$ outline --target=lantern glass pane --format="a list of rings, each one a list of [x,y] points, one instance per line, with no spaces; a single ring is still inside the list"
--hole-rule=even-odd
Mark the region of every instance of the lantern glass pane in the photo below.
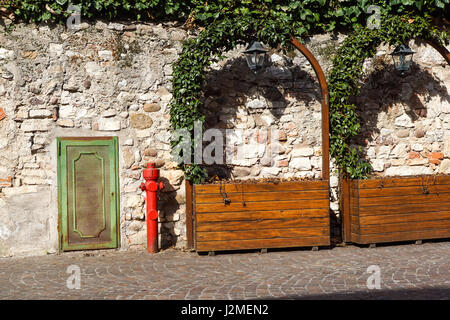
[[[266,54],[264,53],[259,53],[258,56],[258,60],[257,64],[258,68],[262,68],[264,65],[265,58]]]
[[[255,56],[256,55],[248,53],[250,54],[246,54],[247,63],[249,68],[253,71],[256,65]]]

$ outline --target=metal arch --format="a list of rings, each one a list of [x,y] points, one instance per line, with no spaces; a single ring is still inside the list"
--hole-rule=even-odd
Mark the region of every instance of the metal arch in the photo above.
[[[329,97],[328,88],[325,76],[323,71],[317,60],[311,52],[302,44],[298,40],[291,36],[291,43],[305,56],[312,66],[318,78],[321,90],[322,100],[322,158],[322,180],[329,180],[330,176],[330,154],[329,150],[330,142],[329,133],[330,135],[329,126]]]
[[[426,40],[425,42],[430,45],[437,51],[441,54],[448,64],[450,65],[450,53],[445,46],[442,45],[438,42],[434,40]]]

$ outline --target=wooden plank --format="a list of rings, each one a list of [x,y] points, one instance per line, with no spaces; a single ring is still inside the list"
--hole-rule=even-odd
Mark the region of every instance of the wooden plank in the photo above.
[[[319,81],[320,86],[321,90],[321,123],[322,157],[322,178],[328,180],[330,176],[330,147],[329,112],[329,96],[326,78],[324,73],[319,63],[315,57],[307,47],[301,43],[295,38],[291,36],[291,42],[306,58],[309,62],[313,68]],[[445,47],[441,46],[440,45],[439,50],[445,50]]]
[[[198,195],[202,193],[217,193],[224,192],[229,193],[264,192],[291,191],[300,191],[315,190],[324,189],[328,190],[328,180],[317,180],[315,181],[301,181],[293,182],[267,183],[248,184],[242,183],[228,183],[220,185],[221,184],[214,184],[196,185],[194,186],[196,194]]]
[[[351,227],[351,233],[354,234],[358,234],[359,236],[360,232],[360,229],[359,224],[352,224]]]
[[[240,212],[218,213],[199,213],[196,215],[196,219],[199,225],[203,223],[212,222],[231,221],[235,221],[265,219],[285,219],[308,218],[314,218],[329,217],[329,208],[324,208],[322,209],[314,209],[292,210],[279,210],[257,211]]]
[[[342,225],[343,240],[347,242],[351,241],[351,217],[350,194],[350,180],[346,179],[340,179],[340,188],[341,192],[340,197],[341,213],[343,217],[343,227]]]
[[[351,216],[351,225],[359,225],[360,222],[358,221],[360,221],[358,216]]]
[[[243,201],[247,202],[262,201],[296,200],[319,199],[327,199],[329,196],[329,190],[314,190],[310,191],[291,191],[269,192],[236,193],[232,193],[200,194],[196,195],[196,204],[209,203],[224,203],[224,196],[232,202],[237,202],[241,203]]]
[[[420,231],[432,229],[439,229],[450,228],[450,220],[435,220],[431,221],[427,221],[411,222],[399,223],[376,225],[360,225],[360,235],[375,234],[388,233],[405,232]]]
[[[322,218],[317,218],[311,219],[307,218],[287,219],[276,219],[258,220],[236,221],[212,222],[199,224],[197,228],[197,233],[205,232],[226,231],[249,230],[275,229],[290,228],[319,227],[328,228],[328,218],[324,217]]]
[[[360,235],[357,233],[351,233],[351,242],[358,243],[360,243]]]
[[[215,232],[198,232],[196,236],[197,241],[215,241],[236,240],[255,239],[292,238],[296,238],[316,236],[320,237],[323,236],[327,236],[329,233],[329,228],[321,227],[306,227],[304,228],[294,228],[274,229],[252,230],[241,230],[230,232],[223,231]]]
[[[200,252],[210,251],[233,250],[255,249],[266,248],[294,247],[317,246],[326,246],[330,245],[330,236],[323,236],[321,237],[288,238],[282,239],[269,239],[257,240],[253,239],[241,240],[221,241],[199,242],[196,243],[196,250]]]
[[[450,202],[450,194],[424,194],[420,195],[413,195],[397,196],[387,197],[365,198],[359,198],[359,205],[360,209],[366,207],[380,206],[393,205],[416,204],[421,204],[425,203],[429,204],[438,203]]]
[[[413,186],[411,187],[383,188],[379,188],[363,189],[359,190],[359,198],[382,197],[394,196],[417,195],[424,195],[424,186]],[[446,195],[450,198],[450,185],[430,185],[425,188],[428,190],[428,194],[439,194]],[[352,190],[352,196],[356,198],[358,190]]]
[[[268,202],[246,202],[245,205],[237,202],[233,202],[228,205],[222,204],[196,204],[196,213],[209,212],[226,212],[249,211],[279,210],[297,209],[306,208],[304,209],[321,208],[329,208],[329,199],[321,199],[319,200],[299,200]]]
[[[187,180],[185,181],[186,203],[186,232],[187,244],[187,248],[190,249],[194,247],[193,224],[193,205],[194,201],[193,190],[193,186],[191,182]]]
[[[429,212],[450,211],[450,203],[448,202],[441,203],[437,202],[432,203],[412,203],[414,204],[407,203],[396,205],[389,205],[370,207],[364,207],[360,208],[359,212],[359,216],[382,215],[387,215],[409,213]],[[353,212],[356,216],[357,210],[355,207]]]
[[[397,177],[377,179],[371,179],[365,180],[353,181],[352,188],[356,189],[359,184],[359,189],[376,188],[391,188],[412,186],[433,185],[446,185],[450,184],[450,175],[440,175],[438,176],[432,176],[410,177]]]
[[[392,215],[370,216],[366,216],[360,217],[360,225],[379,225],[396,223],[405,222],[420,222],[436,220],[443,220],[448,219],[450,222],[450,211],[442,211],[440,212],[432,212],[410,213],[398,214]],[[357,217],[351,217],[355,219],[355,223],[357,218]]]
[[[450,228],[444,229],[419,230],[417,231],[389,233],[370,235],[362,235],[357,239],[356,243],[365,244],[373,243],[390,242],[415,240],[430,239],[437,239],[450,238]]]

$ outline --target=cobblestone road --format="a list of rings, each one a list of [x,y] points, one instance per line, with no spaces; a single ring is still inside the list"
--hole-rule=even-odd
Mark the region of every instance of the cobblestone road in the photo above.
[[[450,241],[417,245],[411,244],[395,245],[372,248],[351,246],[320,250],[316,252],[306,250],[284,251],[270,251],[266,254],[254,253],[226,253],[213,256],[202,256],[195,253],[170,250],[151,256],[145,252],[106,251],[68,253],[38,257],[0,259],[0,299],[281,299],[450,299]],[[371,265],[379,265],[381,273],[381,289],[368,290],[366,281],[370,275],[366,269]],[[81,273],[80,289],[67,289],[67,280],[70,275],[67,270],[70,265],[79,265]]]

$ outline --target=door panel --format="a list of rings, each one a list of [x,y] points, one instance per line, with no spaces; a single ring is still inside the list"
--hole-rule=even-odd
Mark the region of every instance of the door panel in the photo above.
[[[60,211],[60,246],[63,251],[108,248],[116,248],[118,244],[118,234],[117,163],[117,137],[99,139],[97,137],[92,139],[82,138],[58,138],[58,168]]]

